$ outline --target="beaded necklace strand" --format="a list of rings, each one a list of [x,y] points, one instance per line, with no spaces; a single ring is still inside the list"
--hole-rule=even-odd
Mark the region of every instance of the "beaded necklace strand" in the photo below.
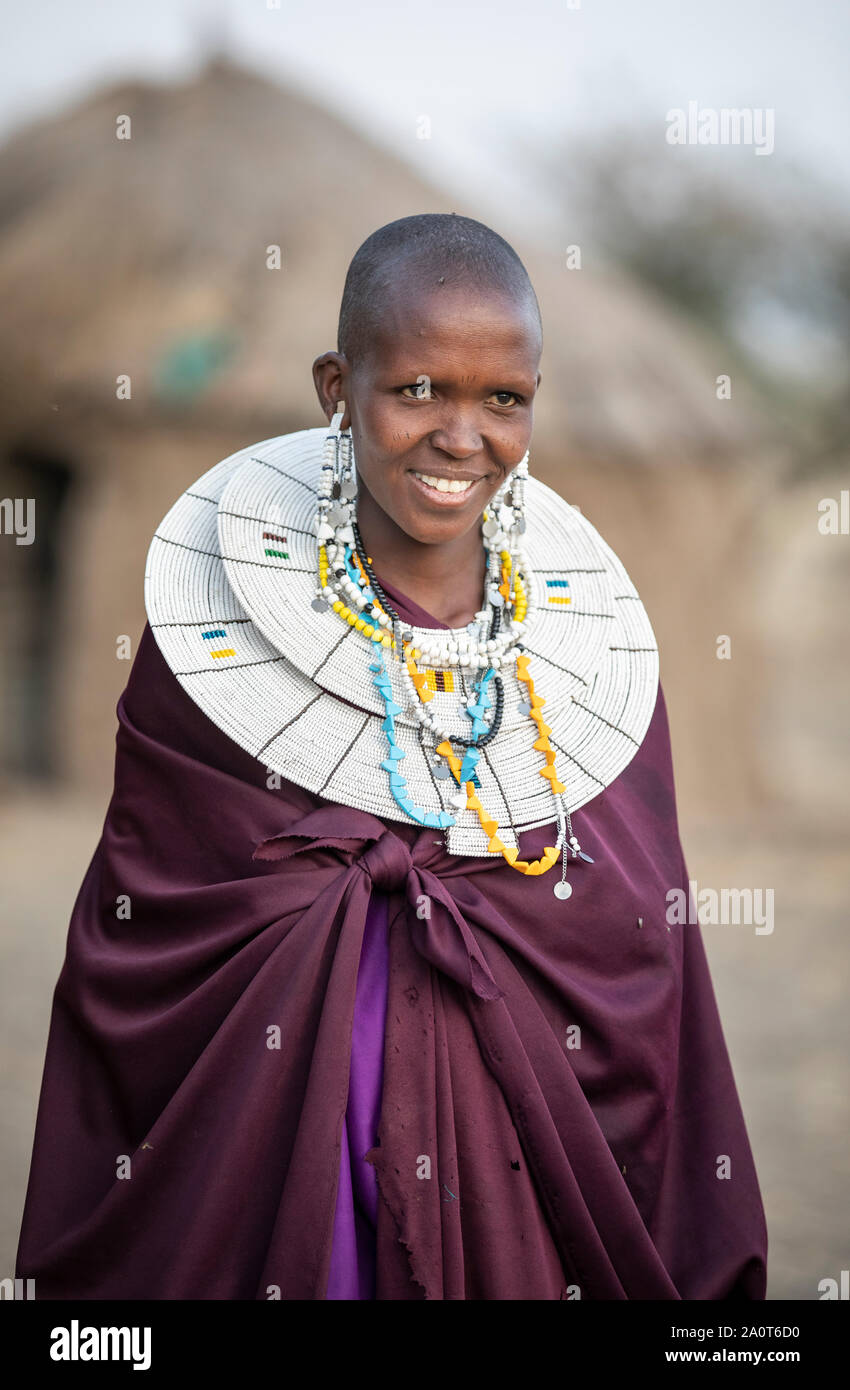
[[[411,706],[419,724],[435,739],[435,752],[446,761],[431,769],[436,778],[454,777],[460,790],[448,799],[455,810],[473,809],[488,840],[488,852],[501,854],[513,869],[533,877],[547,872],[562,853],[562,876],[552,891],[563,900],[573,891],[566,879],[568,851],[590,863],[594,861],[580,849],[563,797],[566,787],[558,778],[547,725],[541,712],[545,699],[536,693],[528,669],[529,658],[517,639],[524,628],[528,605],[523,573],[526,565],[514,538],[513,556],[503,531],[516,527],[514,504],[518,492],[519,531],[525,530],[522,514],[522,469],[518,466],[505,502],[506,483],[498,492],[490,509],[483,512],[482,534],[488,555],[485,604],[467,628],[469,639],[423,640],[415,648],[413,632],[405,628],[374,573],[353,513],[356,495],[350,435],[339,433],[339,413],[327,438],[316,521],[319,584],[313,607],[321,612],[330,609],[373,644],[376,658],[368,665],[385,707],[382,728],[388,740],[388,755],[379,765],[388,773],[391,795],[402,810],[420,825],[442,829],[456,824],[455,816],[446,810],[431,811],[412,803],[400,763],[406,755],[395,739],[395,718],[403,709],[392,699],[392,682],[386,667],[384,649],[395,652]],[[483,748],[498,735],[504,711],[504,690],[498,667],[514,659],[517,679],[528,691],[520,709],[536,726],[538,736],[532,747],[545,755],[546,764],[538,773],[550,782],[559,830],[557,844],[546,847],[540,860],[520,861],[518,849],[505,846],[499,836],[497,820],[486,812],[475,791],[481,786],[475,770]],[[435,693],[416,663],[422,659],[442,668],[467,668],[481,672],[473,683],[474,697],[460,709],[471,719],[470,738],[448,733],[426,707]],[[503,613],[510,613],[511,622],[500,635]],[[451,746],[458,743],[464,751],[461,759]],[[489,725],[484,717],[489,708],[495,711]],[[495,704],[486,687],[493,683]]]

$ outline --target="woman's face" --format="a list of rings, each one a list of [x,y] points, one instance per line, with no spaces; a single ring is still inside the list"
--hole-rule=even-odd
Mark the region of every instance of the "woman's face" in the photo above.
[[[538,369],[541,350],[539,323],[531,306],[499,293],[445,286],[436,291],[415,291],[408,287],[390,294],[382,308],[378,330],[372,335],[368,354],[351,365],[338,353],[325,353],[314,365],[314,376],[329,419],[335,400],[344,399],[360,483],[377,505],[404,533],[425,545],[456,539],[478,523],[483,509],[528,449],[532,432],[534,396],[541,378]],[[439,478],[455,485],[447,492],[435,486]]]

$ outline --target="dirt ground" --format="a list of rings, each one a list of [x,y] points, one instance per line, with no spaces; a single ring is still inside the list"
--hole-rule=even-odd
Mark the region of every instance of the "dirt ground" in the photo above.
[[[752,925],[706,925],[701,928],[765,1201],[770,1239],[768,1298],[816,1300],[819,1281],[850,1267],[849,1133],[850,1055],[846,984],[850,954],[847,908],[850,891],[850,859],[847,843],[786,822],[708,827],[692,821],[682,824],[682,839],[690,875],[701,887],[774,888],[774,930],[759,936]],[[0,924],[0,1058],[3,1102],[0,1112],[0,1277],[12,1274],[27,1176],[52,993],[62,961],[69,914],[102,826],[107,803],[57,789],[8,789],[0,813],[3,894]]]

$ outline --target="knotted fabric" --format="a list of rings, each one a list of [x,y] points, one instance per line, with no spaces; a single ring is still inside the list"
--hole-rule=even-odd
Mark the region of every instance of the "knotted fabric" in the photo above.
[[[411,939],[424,959],[482,999],[495,999],[502,995],[481,955],[473,934],[441,880],[426,865],[427,851],[423,837],[416,841],[412,849],[382,821],[364,812],[342,807],[328,807],[312,813],[288,828],[285,834],[265,839],[254,852],[254,858],[269,861],[283,861],[295,854],[312,852],[320,848],[337,850],[341,862],[352,869],[352,902],[364,910],[371,888],[390,894],[403,894],[406,899],[406,920]]]

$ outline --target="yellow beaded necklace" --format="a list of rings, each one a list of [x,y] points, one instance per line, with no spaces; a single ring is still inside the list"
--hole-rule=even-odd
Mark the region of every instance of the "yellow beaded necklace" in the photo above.
[[[532,861],[519,860],[517,848],[506,847],[498,835],[498,822],[486,812],[477,795],[472,781],[467,781],[464,789],[467,795],[466,808],[476,811],[483,831],[489,837],[488,852],[502,854],[511,867],[524,874],[535,876],[548,872],[562,852],[557,846],[546,846],[540,859]],[[534,693],[534,683],[528,673],[529,655],[518,654],[516,660],[517,677],[528,689],[529,718],[537,725],[538,737],[532,747],[545,754],[546,764],[538,773],[549,780],[553,794],[563,793],[567,788],[557,777],[554,752],[547,736],[553,731],[545,722],[540,711],[546,700]],[[506,603],[514,607],[516,618],[521,621],[527,612],[527,598],[519,572],[514,574],[511,588],[512,557],[506,549],[500,552],[502,581],[498,589]],[[368,622],[338,599],[330,606],[349,624],[369,639],[395,651],[395,640],[379,626]],[[427,676],[418,670],[416,663],[422,654],[410,643],[403,643],[403,659],[422,704],[431,700],[436,692],[429,686]],[[446,739],[436,746],[436,752],[445,758],[459,786],[462,762]],[[319,574],[322,587],[326,586],[330,567],[324,544],[319,546]],[[353,559],[366,585],[368,578],[355,551]],[[371,604],[381,612],[386,611],[375,597]]]

